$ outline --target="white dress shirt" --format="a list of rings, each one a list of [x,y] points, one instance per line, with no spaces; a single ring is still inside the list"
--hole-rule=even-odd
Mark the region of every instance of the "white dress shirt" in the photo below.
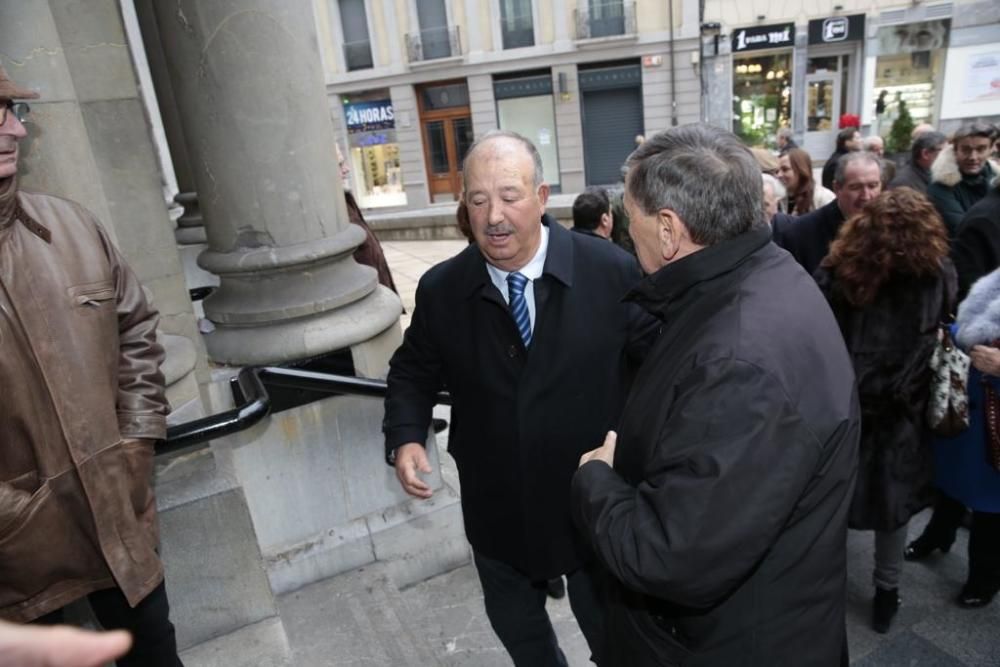
[[[534,332],[536,317],[535,297],[533,288],[535,280],[542,276],[546,257],[549,234],[547,226],[541,225],[541,237],[538,250],[532,259],[523,267],[518,272],[525,276],[529,282],[525,289],[525,295],[530,321],[531,330]],[[500,292],[506,302],[510,303],[507,278],[511,272],[504,271],[491,264],[487,261],[486,265],[492,282]]]

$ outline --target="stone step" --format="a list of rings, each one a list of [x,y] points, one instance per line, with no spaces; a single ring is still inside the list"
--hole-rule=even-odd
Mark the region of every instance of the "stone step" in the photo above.
[[[290,667],[309,664],[293,660],[290,646],[281,621],[278,617],[272,617],[194,646],[180,654],[185,667]]]
[[[312,584],[278,597],[278,608],[292,648],[295,665],[313,667],[340,667],[360,665],[373,665],[399,667],[427,667],[441,664],[422,633],[414,630],[419,612],[415,613],[409,609],[384,564],[374,563],[364,567]]]

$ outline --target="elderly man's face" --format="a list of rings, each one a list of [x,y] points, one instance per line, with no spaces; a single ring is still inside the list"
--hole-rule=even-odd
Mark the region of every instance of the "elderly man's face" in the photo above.
[[[838,202],[838,203],[846,219],[854,215],[861,212],[865,205],[876,198],[881,192],[881,170],[879,165],[868,161],[861,161],[847,165],[844,171],[844,180],[842,184],[834,183]]]
[[[882,158],[884,154],[884,143],[881,137],[875,136],[869,138],[867,142],[867,147],[869,151]]]
[[[521,269],[533,258],[539,247],[541,238],[541,217],[545,210],[549,189],[545,184],[534,187],[535,170],[533,160],[527,149],[520,141],[507,137],[497,137],[480,144],[465,160],[464,172],[466,191],[464,195],[473,235],[480,250],[488,262],[505,271],[511,272]]]
[[[14,112],[8,108],[5,121],[0,127],[0,179],[5,179],[16,174],[19,155],[18,143],[27,133],[25,127],[17,118]],[[11,100],[0,99],[0,105],[9,106]]]
[[[955,144],[955,155],[961,173],[967,175],[975,175],[981,172],[992,149],[992,143],[989,138],[972,136],[961,139]]]
[[[763,187],[763,197],[767,219],[770,220],[777,213],[779,201],[774,192],[772,185],[768,182],[764,182]]]
[[[628,233],[633,242],[640,265],[645,272],[650,274],[656,272],[666,264],[663,258],[663,248],[661,238],[659,217],[656,213],[649,215],[643,212],[641,207],[633,200],[626,186],[623,198],[623,204],[629,219]]]

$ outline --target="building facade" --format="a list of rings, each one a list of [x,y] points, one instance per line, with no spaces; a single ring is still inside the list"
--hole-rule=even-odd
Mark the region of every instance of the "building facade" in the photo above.
[[[698,2],[689,0],[316,0],[315,5],[335,132],[351,166],[351,186],[362,208],[387,211],[456,200],[461,190],[461,159],[475,137],[492,128],[511,129],[531,138],[541,152],[546,179],[555,191],[576,192],[588,185],[611,185],[621,180],[621,164],[635,146],[636,137],[700,118]]]
[[[904,101],[915,123],[927,122],[948,133],[969,119],[1000,120],[1000,4],[992,0],[960,0],[956,2],[901,2],[897,0],[847,0],[822,6],[807,2],[707,0],[702,22],[703,120],[732,129],[750,144],[771,145],[778,127],[792,127],[797,142],[819,161],[833,151],[841,115],[857,114],[865,132],[887,136]]]

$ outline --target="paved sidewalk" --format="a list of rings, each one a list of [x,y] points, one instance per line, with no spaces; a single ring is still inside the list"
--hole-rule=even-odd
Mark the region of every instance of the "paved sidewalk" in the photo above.
[[[967,532],[963,529],[949,554],[932,556],[924,563],[905,563],[900,591],[904,603],[889,634],[880,636],[869,628],[872,595],[873,533],[850,531],[848,538],[848,589],[847,622],[852,664],[863,667],[1000,667],[1000,598],[982,610],[962,610],[952,602],[964,581],[966,570]],[[482,594],[472,564],[402,591],[409,608],[420,615],[425,638],[437,649],[440,662],[451,667],[506,667],[512,664],[489,627],[482,604]],[[460,252],[467,244],[463,241],[407,241],[382,244],[408,314],[413,312],[413,294],[420,276],[431,266]],[[566,601],[549,601],[550,614],[570,666],[589,665],[587,648]],[[453,460],[443,451],[447,441],[447,430],[439,438],[443,473],[449,484],[458,489]],[[919,535],[930,514],[926,511],[911,522],[910,535]],[[448,409],[439,407],[435,414],[447,418]],[[409,314],[403,316],[403,328],[409,324]]]

